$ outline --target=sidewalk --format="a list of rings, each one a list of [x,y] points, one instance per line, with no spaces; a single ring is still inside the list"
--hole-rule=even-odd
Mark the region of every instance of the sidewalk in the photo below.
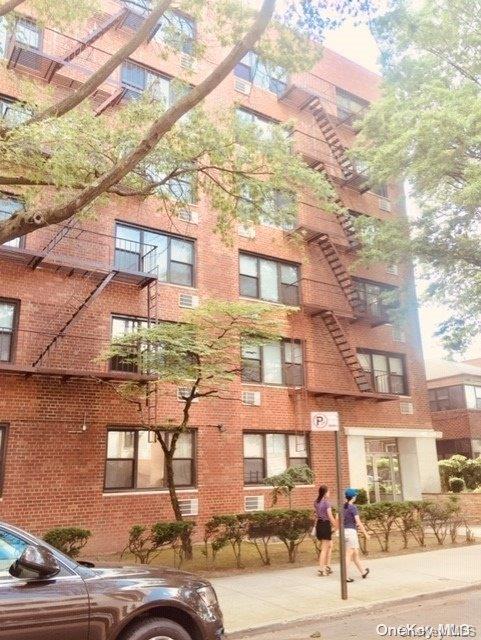
[[[370,576],[364,581],[351,569],[351,575],[356,578],[354,583],[348,585],[349,599],[343,602],[340,597],[339,568],[334,565],[335,575],[324,578],[318,577],[316,567],[268,571],[228,577],[214,578],[211,581],[216,590],[224,613],[226,629],[230,633],[325,615],[333,615],[407,598],[481,585],[481,545],[475,544],[467,547],[437,550],[363,561],[371,570]]]

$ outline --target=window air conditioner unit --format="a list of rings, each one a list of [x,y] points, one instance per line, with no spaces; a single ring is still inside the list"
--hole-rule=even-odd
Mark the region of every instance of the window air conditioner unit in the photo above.
[[[234,87],[235,91],[239,92],[245,95],[250,95],[250,94],[252,87],[252,83],[236,77],[235,80]]]
[[[413,404],[412,402],[400,402],[400,410],[401,414],[407,415],[411,415],[414,413],[414,409]]]
[[[256,406],[260,406],[261,402],[261,393],[257,391],[242,391],[242,403],[245,405]]]
[[[398,267],[396,264],[391,264],[386,267],[387,274],[388,273],[392,275],[398,275],[399,272]]]
[[[179,307],[189,309],[193,309],[199,306],[199,297],[195,295],[183,293],[180,293],[179,298]]]
[[[379,201],[379,209],[383,211],[390,212],[392,210],[390,201],[384,198],[380,198]]]
[[[190,209],[181,209],[178,214],[178,218],[182,221],[193,224],[198,224],[199,220],[199,217],[198,212]]]
[[[256,496],[245,496],[245,512],[249,512],[262,511],[264,510],[264,495],[258,495]]]
[[[242,237],[251,239],[255,238],[256,234],[256,231],[254,227],[245,225],[239,225],[238,228],[238,235]]]
[[[186,387],[178,387],[177,390],[177,399],[180,401],[185,401],[190,394],[190,389]],[[199,402],[199,398],[194,398],[193,402],[195,403]]]
[[[179,499],[179,505],[182,516],[198,516],[198,499]]]
[[[196,66],[196,60],[190,55],[186,53],[181,53],[180,56],[180,66],[185,69],[192,70],[190,71],[195,70]]]

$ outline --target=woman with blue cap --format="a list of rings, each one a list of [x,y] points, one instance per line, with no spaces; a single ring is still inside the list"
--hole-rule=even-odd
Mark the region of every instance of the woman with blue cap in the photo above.
[[[349,487],[345,492],[344,517],[344,535],[346,546],[346,572],[352,561],[358,569],[363,579],[367,577],[369,573],[369,568],[364,569],[360,562],[358,528],[368,540],[370,537],[363,524],[360,518],[358,510],[354,503],[358,494],[357,490]],[[347,582],[354,582],[353,578],[347,578]]]

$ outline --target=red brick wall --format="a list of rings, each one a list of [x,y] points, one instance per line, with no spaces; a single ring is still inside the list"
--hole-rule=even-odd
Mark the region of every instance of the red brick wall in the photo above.
[[[5,479],[0,508],[0,517],[40,533],[55,525],[81,525],[91,528],[95,534],[91,549],[115,550],[123,547],[129,527],[135,523],[149,523],[172,516],[166,492],[106,496],[102,491],[106,448],[106,430],[109,425],[139,425],[138,415],[111,388],[93,379],[0,375],[0,423],[9,423]],[[287,388],[233,384],[226,399],[205,399],[194,406],[192,422],[198,429],[198,490],[181,496],[200,498],[200,525],[210,514],[243,510],[244,496],[269,492],[265,489],[243,487],[242,431],[246,429],[292,431],[307,430],[310,410],[339,410],[344,426],[430,428],[417,316],[414,311],[406,320],[406,343],[394,342],[391,326],[371,327],[370,323],[341,321],[353,347],[377,349],[405,354],[414,415],[401,415],[398,401],[378,403],[368,400],[317,398],[305,393],[291,397]],[[178,292],[189,291],[202,297],[238,298],[238,249],[302,263],[302,276],[336,286],[334,276],[317,247],[304,251],[287,241],[283,232],[259,226],[254,240],[234,236],[233,246],[227,248],[213,232],[216,214],[203,196],[197,205],[201,224],[193,225],[170,219],[156,207],[155,197],[145,201],[113,197],[96,220],[84,221],[83,227],[112,236],[116,219],[195,238],[197,267],[196,290],[160,283],[162,320],[179,320]],[[20,330],[15,359],[16,364],[30,365],[69,315],[66,304],[87,294],[94,281],[45,267],[33,271],[14,261],[0,259],[0,296],[21,300]],[[134,286],[112,282],[49,357],[49,367],[105,368],[91,361],[109,339],[111,314],[146,315],[146,292]],[[293,316],[285,336],[305,340],[307,382],[310,387],[356,392],[355,383],[321,320],[301,311]],[[328,50],[309,80],[335,99],[333,82],[369,100],[377,95],[377,77]],[[255,87],[249,97],[234,92],[232,74],[206,102],[211,109],[221,109],[236,101],[279,120],[299,118],[298,128],[308,133],[317,130],[313,120],[278,101],[274,95]],[[309,441],[316,484],[322,481],[334,485],[334,453],[331,435],[312,434]],[[395,213],[380,212],[378,197],[369,192],[362,195],[348,187],[339,190],[347,207],[381,218],[402,214],[400,190],[390,187]],[[100,245],[81,240],[64,242],[57,252],[78,257],[113,260],[113,239],[105,237]],[[387,274],[386,265],[356,266],[356,275],[404,287],[413,296],[410,269],[401,269],[399,277]],[[173,75],[183,75],[176,54],[163,61],[156,53],[155,45],[142,46],[133,58]],[[334,238],[343,239],[343,231],[333,216],[311,208],[304,215],[314,216]],[[130,33],[119,30],[107,33],[96,45],[110,52],[123,43]],[[177,418],[182,407],[173,394],[162,398],[158,414]],[[201,61],[192,82],[198,82],[221,56],[221,48],[209,48],[208,61]],[[263,401],[259,408],[241,405],[241,388],[260,389]],[[26,248],[43,247],[53,233],[49,228],[28,236]],[[312,505],[316,487],[302,487],[295,491],[295,504]],[[0,91],[17,96],[14,76],[0,69]],[[349,268],[355,262],[355,256],[344,252],[341,256]],[[119,10],[117,2],[104,2],[105,11]],[[220,433],[214,425],[224,423],[227,431]],[[85,418],[88,428],[85,433],[78,433]],[[347,144],[353,133],[343,132]]]
[[[481,524],[481,494],[471,493],[459,493],[461,494],[456,494],[460,503],[462,513],[468,524],[476,525]],[[434,501],[443,501],[448,499],[454,495],[452,494],[423,494],[423,499]]]

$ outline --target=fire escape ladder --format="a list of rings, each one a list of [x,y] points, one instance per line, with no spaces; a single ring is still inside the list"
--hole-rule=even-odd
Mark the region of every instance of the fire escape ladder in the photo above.
[[[64,323],[57,333],[43,349],[32,365],[34,367],[38,367],[51,350],[57,343],[79,319],[81,315],[94,301],[102,292],[105,288],[115,276],[117,272],[116,270],[112,270],[102,278],[88,294],[87,296],[68,318]]]
[[[128,9],[124,7],[123,9],[114,15],[110,15],[83,39],[79,41],[73,50],[63,58],[62,62],[65,64],[71,61],[83,52],[87,47],[91,45],[99,39],[122,20],[128,11]]]
[[[158,272],[158,268],[154,267],[149,273],[155,277],[147,284],[147,320],[149,328],[159,323],[159,295]],[[157,382],[148,380],[146,390],[146,412],[147,424],[149,428],[154,427],[157,423],[158,395],[159,395]],[[149,371],[148,373],[153,373]]]
[[[339,138],[334,126],[320,101],[311,101],[308,108],[314,117],[323,135],[340,167],[345,180],[349,180],[356,176],[356,171],[352,163],[346,154],[346,150]]]
[[[326,310],[321,312],[321,316],[323,321],[342,357],[344,362],[349,369],[357,385],[358,389],[362,392],[369,392],[373,390],[368,377],[362,368],[356,353],[351,346],[345,333],[335,314],[332,311]]]
[[[349,245],[349,249],[354,250],[358,249],[360,246],[360,242],[358,238],[356,230],[352,222],[351,216],[343,210],[344,205],[340,199],[337,199],[336,202],[341,208],[336,212],[336,216],[347,240]]]
[[[354,283],[340,257],[334,245],[327,234],[319,234],[316,240],[334,275],[339,285],[349,302],[354,311],[359,305],[359,298],[357,289]]]

